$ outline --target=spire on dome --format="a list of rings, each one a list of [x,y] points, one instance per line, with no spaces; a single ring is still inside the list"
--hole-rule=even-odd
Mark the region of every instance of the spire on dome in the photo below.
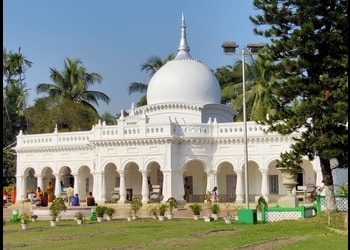
[[[181,32],[180,39],[180,43],[178,48],[178,52],[174,60],[194,60],[190,55],[189,53],[190,49],[188,45],[187,44],[186,35],[186,31],[185,18],[183,13],[182,13]]]

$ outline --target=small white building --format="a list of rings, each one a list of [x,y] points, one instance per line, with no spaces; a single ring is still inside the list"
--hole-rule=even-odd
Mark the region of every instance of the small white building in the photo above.
[[[243,122],[233,122],[235,111],[220,103],[220,88],[217,80],[212,71],[199,61],[191,57],[187,43],[185,20],[182,16],[180,42],[176,57],[157,71],[149,82],[147,94],[148,105],[136,108],[132,105],[127,117],[121,116],[118,120],[118,125],[110,126],[100,122],[89,131],[59,133],[56,128],[54,132],[49,134],[18,135],[15,149],[17,153],[17,201],[22,200],[39,186],[45,191],[49,181],[55,185],[55,196],[61,195],[63,187],[73,184],[75,192],[84,200],[90,190],[98,203],[115,201],[112,197],[117,189],[119,193],[118,203],[124,203],[133,196],[139,196],[144,203],[149,202],[149,185],[159,185],[164,201],[171,196],[184,203],[184,178],[187,177],[190,187],[189,202],[202,202],[205,193],[217,186],[220,199],[227,200],[233,196],[239,202],[244,202],[245,192],[244,141]],[[264,133],[267,127],[251,122],[247,122],[248,150],[248,186],[249,201],[254,202],[255,198],[262,195],[272,203],[287,192],[282,184],[280,171],[275,168],[281,152],[288,151],[293,141],[292,137],[297,135],[282,136],[276,133]],[[298,177],[298,185],[309,186],[321,185],[322,176],[319,162],[305,159]],[[337,179],[340,185],[347,181],[347,174],[345,179]]]

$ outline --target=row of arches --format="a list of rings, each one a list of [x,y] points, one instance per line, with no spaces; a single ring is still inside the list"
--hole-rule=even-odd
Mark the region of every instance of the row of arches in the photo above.
[[[77,167],[71,166],[61,166],[58,171],[54,173],[54,168],[48,166],[44,167],[40,170],[32,166],[25,169],[22,177],[18,177],[18,183],[23,183],[22,190],[18,190],[17,199],[22,199],[39,186],[45,191],[49,181],[53,183],[56,196],[62,195],[63,190],[72,184],[74,188],[74,192],[78,194],[83,201],[91,190],[96,199],[101,202],[111,202],[113,194],[117,188],[120,193],[119,203],[126,203],[130,198],[130,196],[137,196],[141,198],[143,202],[150,202],[150,186],[160,186],[160,191],[164,200],[171,196],[181,201],[184,201],[184,179],[187,178],[190,183],[190,187],[189,202],[202,202],[207,191],[211,191],[215,185],[218,187],[218,191],[219,199],[225,201],[234,199],[243,202],[245,189],[244,176],[245,172],[243,168],[235,168],[229,161],[223,161],[216,170],[211,169],[203,159],[188,159],[180,169],[173,166],[168,170],[164,167],[161,167],[159,163],[153,161],[143,168],[133,161],[128,162],[123,169],[118,169],[115,163],[109,162],[105,164],[102,171],[97,171],[86,165],[82,165]],[[267,168],[263,168],[253,161],[249,161],[248,166],[248,185],[249,201],[252,202],[258,196],[263,195],[267,200],[274,201],[286,193],[281,180],[281,174],[276,168],[276,163],[274,159],[268,164]],[[315,185],[321,180],[317,180],[317,175],[313,169],[311,162],[304,160],[298,180],[300,185]]]

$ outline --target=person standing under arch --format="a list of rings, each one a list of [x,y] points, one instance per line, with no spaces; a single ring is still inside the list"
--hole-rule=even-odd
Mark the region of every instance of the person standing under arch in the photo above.
[[[11,203],[14,204],[15,204],[16,200],[16,188],[14,185],[11,191]]]
[[[189,181],[187,177],[185,177],[184,182],[184,191],[185,193],[183,197],[186,202],[189,202],[190,188],[191,188],[190,185]]]
[[[72,199],[74,196],[74,188],[73,190],[72,184],[70,184],[66,191],[67,201],[68,201],[68,205],[71,205],[72,203]]]
[[[218,202],[217,187],[215,186],[212,191],[211,194],[211,202],[216,202],[214,203]]]
[[[54,197],[54,188],[51,182],[49,182],[47,188],[47,196],[48,202],[52,202]]]

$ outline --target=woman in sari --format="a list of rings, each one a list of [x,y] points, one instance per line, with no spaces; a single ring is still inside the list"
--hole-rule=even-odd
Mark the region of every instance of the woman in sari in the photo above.
[[[51,182],[50,181],[47,187],[47,196],[48,202],[52,202],[54,197],[54,191],[53,186]]]
[[[40,195],[44,195],[44,194],[40,187],[37,187],[36,194],[36,198],[39,199]]]

